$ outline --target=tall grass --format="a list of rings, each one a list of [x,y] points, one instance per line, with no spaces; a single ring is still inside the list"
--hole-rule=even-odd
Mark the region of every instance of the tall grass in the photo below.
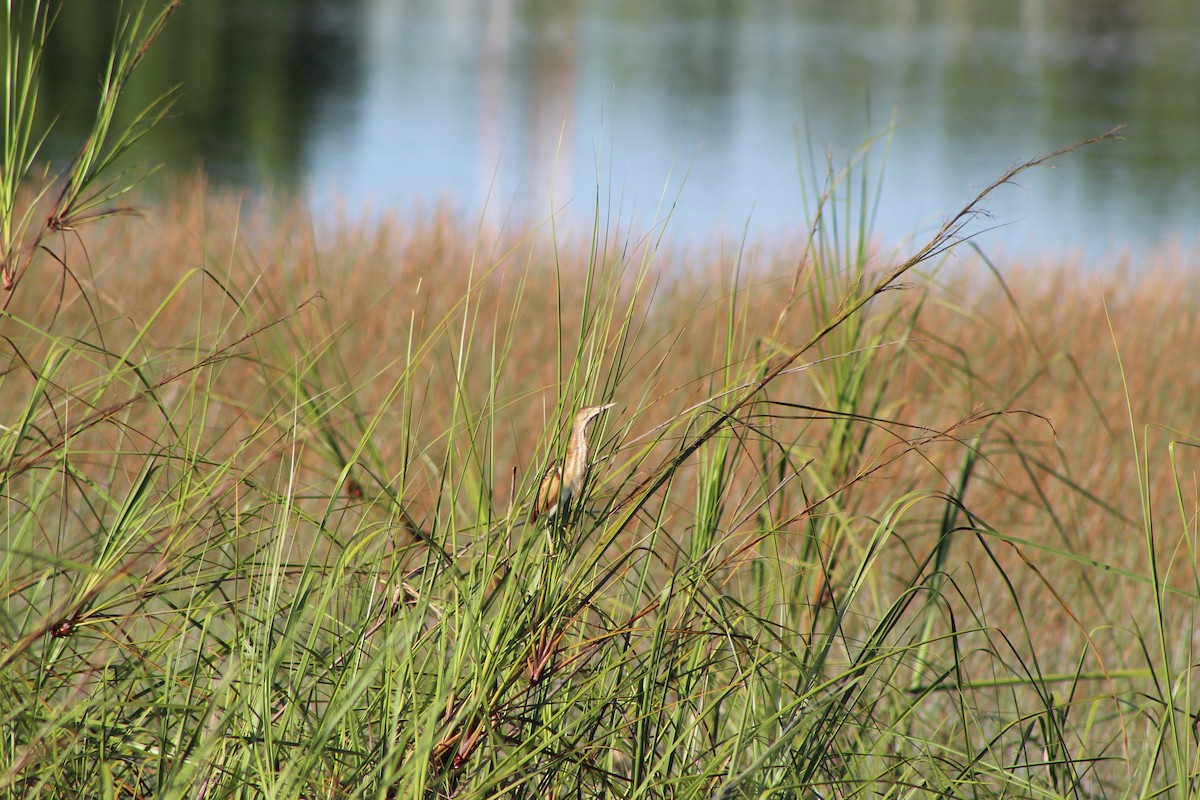
[[[793,247],[744,242],[736,254],[688,264],[656,239],[597,229],[589,236],[472,228],[436,212],[316,231],[302,206],[248,204],[200,184],[176,188],[138,220],[111,220],[86,239],[41,236],[34,210],[23,218],[3,317],[0,584],[0,791],[6,797],[511,797],[1190,796],[1197,778],[1193,696],[1196,490],[1189,471],[1196,411],[1175,399],[1197,380],[1183,360],[1200,306],[1184,278],[1088,289],[1088,282],[994,268],[990,284],[938,277],[937,263],[965,234],[985,195],[1040,159],[1003,176],[911,256],[872,250],[870,165],[815,171],[810,233]],[[595,461],[580,513],[545,530],[524,524],[538,474],[563,445],[563,427],[579,404],[619,403],[593,430]],[[29,276],[62,273],[56,293],[32,291]]]

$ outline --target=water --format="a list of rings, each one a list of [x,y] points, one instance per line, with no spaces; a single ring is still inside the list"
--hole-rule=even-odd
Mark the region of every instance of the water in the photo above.
[[[794,234],[806,224],[805,195],[814,192],[827,148],[838,165],[896,114],[875,230],[888,243],[930,230],[1011,164],[1124,124],[1126,141],[1098,145],[1029,174],[993,199],[984,246],[1008,252],[1079,252],[1096,259],[1125,249],[1141,254],[1166,241],[1195,242],[1200,211],[1200,4],[1165,0],[960,0],[956,2],[783,0],[493,0],[194,0],[173,18],[165,38],[151,53],[133,103],[178,82],[177,113],[144,145],[143,156],[183,169],[199,162],[221,182],[299,187],[323,210],[340,198],[354,207],[410,207],[416,202],[447,202],[467,216],[519,222],[546,220],[554,208],[563,224],[589,226],[597,208],[648,227],[670,214],[669,231],[677,238]],[[115,1],[65,5],[48,63],[43,107],[63,114],[50,148],[69,149],[92,103]],[[882,145],[874,150],[873,168],[884,166]]]

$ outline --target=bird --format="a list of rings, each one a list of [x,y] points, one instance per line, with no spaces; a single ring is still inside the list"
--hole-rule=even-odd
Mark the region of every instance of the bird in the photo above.
[[[575,415],[564,458],[551,463],[541,479],[529,519],[529,524],[534,524],[540,518],[549,519],[570,505],[582,489],[588,469],[588,451],[587,426],[592,420],[616,404],[610,403],[603,405],[582,407]]]

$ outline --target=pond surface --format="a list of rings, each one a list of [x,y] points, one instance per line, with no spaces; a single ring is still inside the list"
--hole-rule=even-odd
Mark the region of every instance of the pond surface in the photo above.
[[[1194,244],[1200,212],[1200,3],[1165,0],[961,0],[935,3],[916,0],[596,0],[196,0],[185,5],[151,54],[130,106],[176,83],[181,86],[174,116],[145,143],[142,155],[184,170],[199,162],[218,180],[253,186],[291,186],[310,193],[319,211],[340,200],[352,208],[411,207],[445,200],[469,218],[543,222],[555,208],[565,224],[589,227],[598,209],[644,227],[670,216],[668,232],[678,239],[738,238],[747,224],[756,235],[795,235],[807,222],[805,199],[819,189],[827,149],[838,166],[896,116],[889,146],[872,150],[871,173],[885,169],[874,230],[888,243],[930,231],[1009,165],[1124,124],[1125,141],[1099,144],[1036,171],[996,196],[981,244],[1006,252],[1144,253],[1165,240]],[[46,69],[43,110],[62,114],[49,147],[68,152],[93,100],[116,1],[64,4]]]

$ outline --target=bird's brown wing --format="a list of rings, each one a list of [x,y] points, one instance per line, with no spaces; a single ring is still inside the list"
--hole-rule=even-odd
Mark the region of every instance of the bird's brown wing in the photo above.
[[[556,510],[560,495],[562,480],[562,469],[560,461],[554,461],[549,466],[541,479],[536,497],[530,515],[530,524],[534,524],[539,517]]]

